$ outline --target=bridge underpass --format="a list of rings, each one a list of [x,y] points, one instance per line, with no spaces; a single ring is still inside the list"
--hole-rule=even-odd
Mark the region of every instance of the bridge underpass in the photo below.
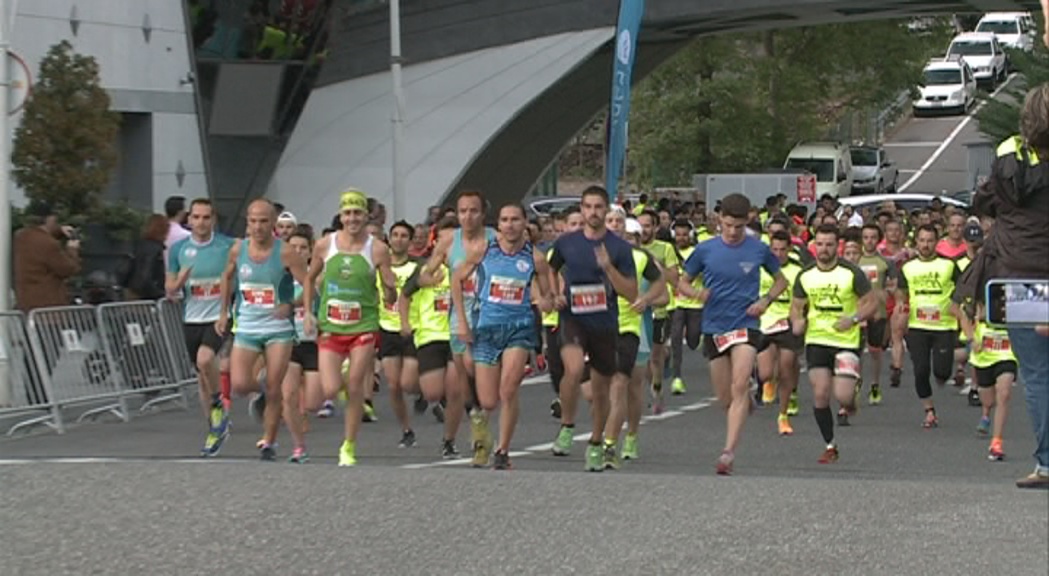
[[[553,161],[565,143],[608,104],[616,5],[602,0],[538,1],[512,0],[496,3],[479,0],[448,0],[441,2],[401,2],[404,57],[406,198],[392,199],[392,82],[388,71],[389,21],[385,6],[348,15],[339,22],[330,57],[270,181],[266,196],[288,206],[302,219],[318,224],[331,220],[340,191],[349,186],[359,187],[410,221],[421,221],[428,207],[464,187],[483,189],[494,205],[522,199]],[[696,3],[683,0],[648,0],[633,80],[637,82],[697,36],[841,22],[975,12],[1039,9],[1037,2],[1000,0],[876,2],[745,0]]]

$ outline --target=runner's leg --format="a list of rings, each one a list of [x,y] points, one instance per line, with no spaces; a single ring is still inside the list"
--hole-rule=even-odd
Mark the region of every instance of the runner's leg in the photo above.
[[[303,374],[302,366],[295,362],[290,362],[287,369],[283,382],[282,392],[283,396],[283,416],[285,424],[293,440],[294,448],[305,448],[305,429],[304,416],[300,402]]]
[[[725,450],[733,452],[738,444],[745,421],[752,408],[751,399],[749,392],[749,384],[755,363],[756,351],[754,347],[748,344],[741,344],[732,347],[729,351],[731,371],[731,382],[730,386],[731,404],[728,414],[728,421]]]
[[[508,454],[519,415],[519,390],[524,373],[525,365],[529,356],[530,350],[522,348],[508,348],[503,353],[500,366],[498,392],[501,409],[499,420],[499,435],[498,450],[504,454]]]
[[[271,445],[275,443],[280,424],[283,405],[282,388],[284,379],[289,363],[293,343],[289,341],[274,341],[267,344],[264,355],[267,373],[267,388],[266,392],[267,400],[266,409],[264,415],[264,440]]]

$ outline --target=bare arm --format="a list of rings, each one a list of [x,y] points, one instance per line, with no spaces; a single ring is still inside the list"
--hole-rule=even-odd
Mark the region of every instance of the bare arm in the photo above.
[[[553,295],[552,286],[553,274],[550,266],[546,259],[541,253],[534,252],[534,262],[535,272],[533,282],[538,285],[540,301],[537,304],[541,311],[546,313],[553,309]]]
[[[430,287],[439,283],[442,279],[440,272],[440,267],[446,263],[447,258],[451,245],[454,236],[446,234],[440,236],[429,259],[420,271],[419,280],[420,287]]]
[[[304,286],[306,282],[307,269],[306,260],[287,243],[282,243],[281,258],[283,266],[289,270],[295,281]]]
[[[632,277],[628,277],[621,273],[611,260],[606,248],[603,244],[599,244],[596,249],[597,262],[604,272],[618,295],[631,302],[637,299],[638,293],[638,288],[636,278]]]
[[[305,309],[305,318],[311,318],[314,307],[314,299],[317,294],[316,286],[318,278],[324,270],[324,258],[329,248],[330,237],[326,237],[315,243],[313,254],[311,260],[314,266],[310,266],[303,283],[303,305]]]
[[[951,312],[958,320],[963,332],[970,342],[975,343],[975,337],[974,333],[975,329],[973,321],[957,303],[952,302],[950,308]]]
[[[397,279],[395,274],[392,269],[392,258],[387,244],[380,241],[373,241],[373,259],[382,284],[384,300],[387,302],[396,302],[398,296],[396,288],[397,284]]]
[[[452,302],[458,317],[459,328],[469,326],[466,316],[464,303],[463,286],[464,281],[476,270],[479,260],[474,258],[469,258],[461,263],[455,270],[450,281]]]
[[[220,289],[220,317],[223,321],[229,317],[229,309],[232,292],[232,287],[233,279],[242,244],[239,240],[231,247],[226,267],[221,276]]]
[[[657,307],[669,304],[669,296],[667,288],[668,277],[664,272],[657,280],[651,282],[647,291],[638,299],[642,305],[639,311],[647,307]]]
[[[805,314],[805,309],[807,305],[807,298],[798,298],[796,297],[792,299],[790,317],[794,333],[799,336],[804,334],[806,321]]]
[[[872,290],[865,295],[859,300],[857,310],[857,315],[861,321],[872,318],[878,310],[880,303],[880,299],[878,296],[878,291]]]

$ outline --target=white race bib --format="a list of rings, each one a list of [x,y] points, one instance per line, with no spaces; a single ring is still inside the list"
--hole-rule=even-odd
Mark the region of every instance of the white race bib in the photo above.
[[[221,298],[221,286],[220,279],[191,279],[187,281],[190,297],[197,300],[215,300]]]
[[[787,331],[790,327],[789,320],[785,318],[778,321],[772,325],[762,330],[763,334],[769,335],[778,334]]]
[[[266,284],[262,284],[240,283],[240,290],[243,301],[246,305],[259,308],[272,309],[276,306],[276,290],[272,285]]]
[[[362,310],[359,302],[351,302],[331,299],[327,303],[327,315],[329,322],[336,325],[347,326],[358,323],[362,317]]]
[[[941,310],[937,307],[920,307],[916,309],[916,319],[925,322],[939,322],[941,319]]]
[[[719,354],[724,352],[736,344],[749,343],[749,335],[747,329],[739,329],[734,331],[718,335],[713,337],[716,349]]]
[[[606,288],[603,284],[592,285],[570,286],[571,312],[574,314],[588,314],[608,311]]]
[[[523,280],[499,276],[493,276],[489,284],[489,288],[488,301],[494,303],[500,303],[512,305],[519,305],[523,303],[526,284]]]

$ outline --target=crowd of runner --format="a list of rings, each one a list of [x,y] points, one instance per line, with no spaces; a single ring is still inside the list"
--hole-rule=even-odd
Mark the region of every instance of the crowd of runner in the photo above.
[[[724,449],[714,465],[718,474],[731,474],[744,423],[756,405],[778,405],[777,434],[792,435],[803,363],[812,388],[815,418],[824,443],[817,462],[831,464],[840,458],[834,426],[848,426],[863,401],[874,406],[882,401],[882,362],[889,360],[889,386],[899,387],[903,371],[912,371],[919,403],[914,422],[929,430],[938,426],[932,380],[942,392],[950,382],[982,411],[974,430],[989,438],[988,458],[1004,459],[1003,431],[1017,366],[1006,332],[987,325],[975,304],[955,298],[954,285],[992,225],[941,203],[908,214],[890,201],[862,215],[841,210],[833,198],[823,198],[811,215],[775,196],[760,211],[741,195],[728,196],[710,210],[701,203],[669,198],[650,208],[644,195],[637,206],[611,204],[605,190],[593,186],[566,212],[532,220],[518,203],[491,210],[481,192],[463,191],[448,210],[433,209],[425,226],[399,221],[386,228],[374,202],[357,189],[343,192],[333,225],[320,234],[264,199],[249,205],[245,238],[231,239],[215,231],[216,214],[208,200],[193,200],[187,218],[192,235],[171,247],[166,291],[184,301],[186,345],[198,371],[207,429],[201,456],[216,456],[230,433],[230,396],[254,394],[250,406],[264,425],[258,448],[262,460],[275,460],[277,433],[282,421],[293,439],[290,462],[306,462],[310,418],[331,416],[341,399],[346,426],[338,465],[354,466],[359,425],[376,418],[372,398],[383,375],[404,448],[416,445],[408,396],[417,416],[429,410],[445,426],[439,447],[443,458],[458,458],[459,427],[468,418],[473,466],[506,469],[519,410],[518,390],[527,372],[548,369],[554,393],[550,414],[561,422],[551,449],[559,457],[571,454],[580,394],[589,403],[592,429],[584,458],[586,471],[613,469],[640,456],[639,425],[644,411],[662,412],[665,393],[684,394],[688,384],[681,369],[686,348],[707,358],[711,384],[728,417]],[[499,430],[492,433],[488,418],[498,411]]]

